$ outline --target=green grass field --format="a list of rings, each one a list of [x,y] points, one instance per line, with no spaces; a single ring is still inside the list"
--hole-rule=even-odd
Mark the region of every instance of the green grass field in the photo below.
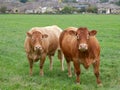
[[[119,90],[120,88],[120,15],[0,15],[0,90]],[[87,27],[91,30],[94,30],[93,29],[98,31],[97,36],[101,46],[101,60],[100,71],[100,75],[103,85],[103,87],[97,87],[96,80],[95,76],[94,75],[92,66],[87,70],[84,69],[82,65],[81,64],[82,72],[80,76],[81,80],[81,84],[76,86],[75,82],[75,78],[77,77],[73,76],[72,78],[68,78],[67,73],[67,69],[66,62],[64,63],[65,69],[63,73],[60,69],[60,63],[56,56],[55,55],[54,62],[53,71],[49,71],[49,61],[47,58],[44,65],[44,71],[45,75],[42,77],[39,76],[39,62],[35,63],[34,65],[33,72],[33,76],[29,76],[29,65],[25,54],[24,47],[24,40],[26,36],[26,32],[31,28],[37,26],[42,26],[55,25],[55,24],[64,29],[70,26],[79,27]]]

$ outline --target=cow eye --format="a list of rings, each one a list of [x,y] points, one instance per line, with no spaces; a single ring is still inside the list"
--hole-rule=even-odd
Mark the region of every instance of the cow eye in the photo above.
[[[77,34],[77,39],[79,39],[79,36]]]
[[[34,40],[36,39],[32,38],[32,42],[36,41]]]
[[[87,39],[89,39],[89,35],[87,35]]]
[[[39,40],[42,41],[44,39],[41,37],[39,37]]]

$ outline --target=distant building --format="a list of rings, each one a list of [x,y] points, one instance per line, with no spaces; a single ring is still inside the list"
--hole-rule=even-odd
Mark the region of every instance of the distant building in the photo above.
[[[97,4],[98,9],[98,13],[100,14],[104,14],[102,13],[107,14],[120,14],[120,7],[114,4],[103,3],[101,4]]]

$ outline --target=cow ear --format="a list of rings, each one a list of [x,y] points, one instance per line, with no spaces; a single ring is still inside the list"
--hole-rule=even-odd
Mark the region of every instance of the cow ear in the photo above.
[[[42,38],[47,38],[48,36],[49,35],[46,34],[42,35]]]
[[[32,37],[32,34],[28,32],[27,31],[27,36],[30,37]]]
[[[95,30],[93,30],[88,33],[90,34],[88,35],[93,36],[97,34],[97,31]]]
[[[77,34],[76,31],[70,30],[69,33],[71,35],[76,35]]]

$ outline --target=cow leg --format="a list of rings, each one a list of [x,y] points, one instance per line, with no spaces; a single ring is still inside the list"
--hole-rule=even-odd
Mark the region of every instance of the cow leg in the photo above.
[[[80,62],[79,64],[78,60],[73,60],[74,62],[73,61],[74,65],[74,66],[76,74],[76,83],[79,84],[80,84],[80,77],[79,77],[81,72],[80,67]]]
[[[74,67],[74,74],[76,77],[76,69]]]
[[[47,54],[43,54],[40,61],[40,75],[43,76],[44,76],[43,67],[45,61],[46,55]]]
[[[50,70],[54,69],[53,68],[53,56],[48,55],[50,56],[48,56],[50,60]]]
[[[69,58],[65,57],[67,63],[68,71],[68,77],[72,77],[71,66]]]
[[[70,60],[68,63],[67,61],[68,73],[68,77],[72,77],[71,66]]]
[[[100,61],[99,60],[97,61],[94,63],[93,62],[94,73],[96,77],[97,83],[98,85],[102,85],[101,82],[99,72]]]
[[[64,71],[64,55],[62,51],[60,50],[58,50],[58,57],[60,60],[61,66],[61,70]]]
[[[33,60],[28,57],[29,64],[30,70],[29,69],[29,74],[32,75],[32,71],[33,65]]]

